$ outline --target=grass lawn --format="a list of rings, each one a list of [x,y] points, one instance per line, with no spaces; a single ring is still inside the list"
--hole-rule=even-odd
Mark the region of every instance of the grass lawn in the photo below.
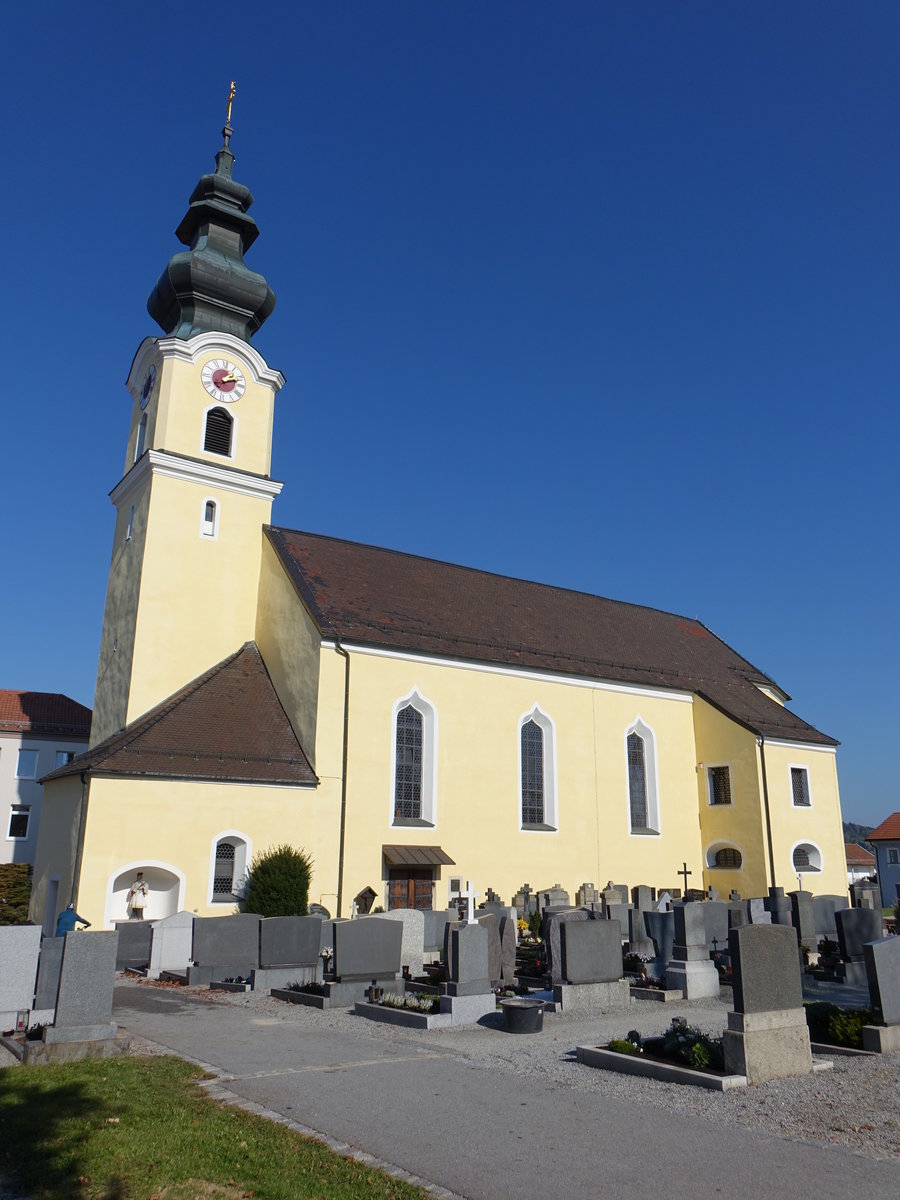
[[[383,1173],[348,1160],[278,1124],[211,1100],[196,1082],[205,1076],[198,1068],[172,1056],[77,1062],[58,1066],[14,1067],[0,1070],[0,1176],[9,1176],[32,1200],[152,1200],[213,1200],[352,1200],[426,1200],[426,1193]]]

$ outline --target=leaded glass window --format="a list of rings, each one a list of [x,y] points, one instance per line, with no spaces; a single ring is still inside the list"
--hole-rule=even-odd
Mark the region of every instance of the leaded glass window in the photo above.
[[[397,713],[396,738],[394,820],[420,820],[422,815],[423,718],[421,713],[410,704]]]
[[[645,747],[644,741],[637,733],[631,733],[627,739],[627,748],[631,829],[647,829],[648,823]]]
[[[714,805],[731,805],[730,772],[728,766],[717,766],[709,768],[709,785],[710,803]]]
[[[213,896],[229,896],[233,894],[234,883],[235,847],[233,843],[226,841],[221,841],[216,845],[215,865],[213,885]]]
[[[544,824],[544,734],[540,726],[534,720],[529,720],[521,728],[521,758],[522,824]]]
[[[802,806],[806,807],[810,806],[810,799],[808,783],[808,776],[805,768],[791,768],[791,777],[792,797],[794,806]]]
[[[731,847],[727,847],[717,851],[715,855],[714,864],[716,868],[722,868],[739,869],[742,865],[742,854],[736,849]]]

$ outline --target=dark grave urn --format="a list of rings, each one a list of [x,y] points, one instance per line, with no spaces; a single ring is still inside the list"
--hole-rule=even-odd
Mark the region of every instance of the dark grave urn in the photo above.
[[[501,1000],[504,1032],[515,1034],[531,1034],[541,1032],[543,1025],[544,1003],[541,999],[531,999],[523,997]]]

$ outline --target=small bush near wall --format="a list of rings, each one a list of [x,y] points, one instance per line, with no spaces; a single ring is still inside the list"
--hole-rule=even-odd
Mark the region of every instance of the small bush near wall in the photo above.
[[[264,917],[296,915],[306,915],[308,911],[308,898],[312,865],[309,854],[283,843],[254,856],[250,868],[244,896],[239,905],[241,912],[258,914]]]
[[[9,864],[0,864],[0,925],[18,925],[27,923],[31,888],[30,864],[25,863],[13,863]]]

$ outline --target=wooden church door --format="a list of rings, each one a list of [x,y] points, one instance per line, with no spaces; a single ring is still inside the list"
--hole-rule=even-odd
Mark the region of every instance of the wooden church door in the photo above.
[[[418,868],[404,867],[389,870],[389,910],[401,908],[412,908],[422,910],[432,909],[433,889],[432,872],[430,868]]]

